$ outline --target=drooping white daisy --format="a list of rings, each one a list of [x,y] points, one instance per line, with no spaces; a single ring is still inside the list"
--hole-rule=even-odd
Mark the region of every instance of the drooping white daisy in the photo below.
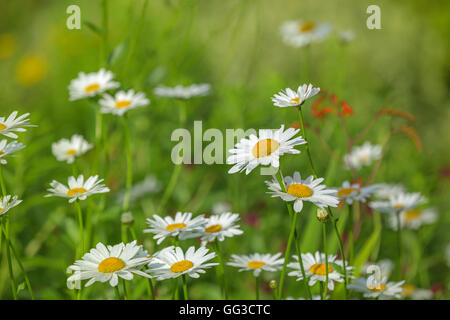
[[[114,287],[117,286],[119,277],[126,280],[132,280],[134,274],[146,277],[151,277],[146,273],[141,271],[142,267],[150,261],[148,254],[141,245],[137,245],[135,241],[126,244],[122,243],[112,246],[106,246],[100,242],[80,259],[68,268],[74,272],[67,280],[67,285],[69,289],[74,289],[78,281],[89,279],[85,286],[87,287],[98,281],[103,283],[109,281],[109,284]]]
[[[392,196],[401,194],[402,193],[406,193],[406,190],[404,186],[400,184],[396,184],[380,183],[382,184],[378,184],[378,188],[375,191],[375,197],[379,198],[380,199],[387,199]]]
[[[65,161],[70,164],[74,162],[75,158],[84,154],[91,149],[92,149],[93,145],[86,141],[81,135],[75,134],[70,139],[62,139],[52,144],[52,152],[58,161]]]
[[[9,143],[8,144],[7,139],[4,139],[0,141],[0,164],[5,164],[8,162],[5,158],[13,153],[23,149],[24,147],[25,149],[25,145],[16,141],[13,141]]]
[[[374,160],[380,159],[382,155],[382,147],[379,145],[373,145],[369,142],[365,142],[362,146],[357,146],[353,147],[351,153],[344,156],[344,161],[345,165],[349,168],[353,168],[357,170],[364,166],[370,166]]]
[[[32,125],[28,123],[31,120],[27,118],[30,114],[26,113],[16,118],[18,111],[14,111],[7,117],[9,118],[4,117],[0,117],[0,134],[15,139],[19,137],[13,132],[25,132],[27,127],[34,127],[37,125]]]
[[[186,212],[188,213],[177,212],[174,218],[167,216],[163,218],[157,215],[153,215],[154,220],[147,218],[147,223],[150,228],[144,230],[144,233],[152,233],[156,235],[152,238],[156,240],[158,245],[165,239],[169,237],[177,237],[181,240],[197,237],[202,232],[207,221],[202,214],[192,219],[192,213]]]
[[[259,138],[255,135],[251,134],[248,139],[246,138],[241,139],[235,146],[235,149],[231,149],[228,151],[232,154],[227,159],[227,163],[235,165],[227,172],[231,174],[244,171],[248,174],[259,165],[270,166],[277,168],[279,167],[279,157],[285,154],[298,154],[301,152],[293,147],[308,143],[300,136],[293,138],[300,130],[299,129],[289,128],[285,130],[283,124],[279,130],[263,129],[259,129]]]
[[[84,180],[84,176],[79,174],[78,178],[71,176],[68,179],[68,187],[60,182],[53,180],[50,184],[51,188],[47,189],[50,193],[44,196],[49,197],[55,196],[67,198],[69,199],[69,203],[71,203],[78,199],[81,200],[85,200],[89,196],[100,193],[105,193],[111,190],[103,184],[103,179],[98,179],[98,175],[89,177],[85,182]]]
[[[134,202],[146,195],[151,194],[157,193],[161,190],[161,186],[159,182],[154,175],[149,174],[143,180],[132,185],[129,194],[130,203]],[[125,190],[122,190],[118,195],[116,199],[117,203],[123,203],[123,199],[125,195]]]
[[[403,290],[401,293],[403,297],[409,298],[413,300],[428,300],[433,298],[433,293],[431,290],[418,288],[413,285],[409,284],[405,284],[402,286]]]
[[[13,196],[9,195],[3,196],[5,197],[0,198],[0,216],[1,216],[5,214],[12,208],[16,206],[22,202],[22,200],[19,200],[17,195]]]
[[[348,288],[363,293],[363,296],[369,298],[388,299],[397,298],[401,298],[401,293],[403,290],[402,286],[405,281],[395,282],[387,282],[387,276],[378,281],[374,279],[371,282],[371,278],[366,278],[363,277],[356,279],[353,283],[348,285]]]
[[[377,189],[379,185],[373,185],[361,187],[358,183],[351,184],[349,181],[344,181],[341,187],[337,188],[336,187],[337,195],[341,200],[345,200],[347,204],[351,205],[355,201],[365,202]]]
[[[237,255],[235,254],[231,255],[231,260],[226,264],[232,266],[239,268],[238,272],[245,271],[253,271],[253,275],[256,277],[260,276],[261,271],[275,272],[281,269],[284,262],[284,258],[280,258],[282,253],[277,253],[273,255],[267,254],[254,253],[249,255]]]
[[[303,181],[299,172],[294,172],[293,177],[287,176],[283,178],[286,192],[283,192],[276,178],[271,181],[267,181],[265,182],[271,192],[267,192],[274,197],[279,197],[285,201],[294,201],[294,210],[297,212],[301,212],[303,205],[303,201],[308,201],[321,208],[330,206],[333,207],[337,207],[339,200],[336,196],[336,190],[331,189],[327,189],[325,185],[321,184],[324,180],[324,178],[319,178],[315,179],[312,175]]]
[[[414,209],[428,200],[418,192],[414,193],[405,193],[395,194],[389,197],[388,201],[374,201],[369,203],[369,206],[373,209],[383,213],[387,213],[392,214],[403,211],[408,211]]]
[[[281,107],[300,106],[308,99],[314,96],[320,92],[320,88],[314,88],[312,84],[306,85],[308,84],[304,84],[298,87],[297,91],[293,91],[292,89],[288,88],[276,94],[272,98],[272,102],[273,100],[275,106]]]
[[[228,212],[217,215],[213,215],[208,218],[203,230],[201,233],[201,240],[204,242],[211,242],[215,240],[222,241],[227,237],[231,237],[242,234],[244,232],[239,229],[239,225],[236,224],[240,219],[239,214],[235,214]]]
[[[311,253],[301,254],[306,278],[309,278],[309,286],[313,286],[317,281],[326,282],[326,267],[325,254],[317,251],[314,255]],[[330,254],[328,257],[328,290],[334,290],[334,282],[344,282],[343,265],[343,260],[337,260],[337,256]],[[288,263],[288,267],[295,270],[290,272],[287,275],[297,277],[297,281],[303,280],[303,277],[299,261],[298,256],[294,255],[295,262]],[[346,274],[347,278],[353,278],[352,274],[354,267],[350,266],[346,266]]]
[[[182,249],[179,247],[170,246],[158,252],[149,263],[147,271],[149,273],[158,280],[162,280],[179,277],[186,274],[193,278],[199,278],[200,274],[206,273],[205,269],[206,269],[219,264],[217,263],[204,263],[216,257],[215,253],[210,251],[204,247],[200,247],[197,251],[193,245],[184,253]]]
[[[402,228],[419,229],[422,225],[435,223],[437,221],[438,215],[434,208],[429,208],[423,209],[415,208],[408,210],[404,210],[400,212],[400,224]],[[390,215],[389,220],[390,226],[395,230],[397,230],[397,217],[394,215]]]
[[[174,87],[169,87],[161,85],[155,88],[154,91],[155,95],[162,97],[172,98],[185,99],[189,99],[193,97],[201,96],[205,96],[210,94],[211,88],[210,84],[204,83],[200,84],[194,84],[187,86],[178,85]]]
[[[114,89],[121,85],[117,82],[111,80],[115,77],[113,73],[102,68],[102,69],[97,72],[88,73],[80,72],[77,78],[73,79],[70,83],[68,87],[70,96],[69,100],[72,101],[89,97],[95,96],[105,91],[109,90]]]
[[[100,103],[102,113],[111,113],[117,115],[122,116],[129,110],[148,105],[150,101],[145,95],[145,94],[141,92],[135,93],[133,89],[126,91],[121,90],[117,92],[114,96],[107,94],[103,95],[103,98],[99,100],[99,105]]]
[[[231,210],[231,206],[229,202],[225,201],[221,201],[221,202],[214,203],[214,204],[212,207],[212,214],[214,214],[214,215],[223,213],[232,211]]]
[[[283,41],[288,45],[295,47],[300,47],[305,46],[313,42],[321,41],[327,37],[330,33],[333,27],[328,23],[323,23],[317,24],[309,21],[297,20],[292,21],[287,21],[282,24],[280,30]]]

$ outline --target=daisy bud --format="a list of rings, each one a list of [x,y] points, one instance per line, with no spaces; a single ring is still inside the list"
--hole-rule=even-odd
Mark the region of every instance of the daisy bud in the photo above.
[[[322,208],[318,208],[317,211],[316,215],[318,220],[322,222],[328,221],[329,217],[327,210]]]
[[[269,287],[272,289],[276,289],[278,285],[277,281],[275,280],[271,280],[269,283]]]
[[[132,225],[134,223],[134,219],[132,213],[130,212],[123,212],[121,216],[121,220],[122,224],[127,225]]]

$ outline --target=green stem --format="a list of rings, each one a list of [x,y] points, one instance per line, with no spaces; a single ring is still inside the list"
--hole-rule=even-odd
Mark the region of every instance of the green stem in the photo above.
[[[347,270],[346,272],[347,267],[344,249],[339,230],[337,226],[337,219],[335,219],[330,208],[328,207],[327,206],[327,210],[330,216],[330,218],[334,227],[335,232],[338,240],[340,251],[343,263],[344,282],[345,294],[345,300],[347,297]]]
[[[154,291],[154,289],[152,281],[150,278],[147,278],[147,287],[148,293],[149,295],[151,300],[155,300]]]
[[[124,295],[124,300],[128,300],[128,292],[126,284],[126,282],[123,278],[122,281],[122,283]]]
[[[126,188],[123,203],[122,209],[123,211],[127,211],[129,207],[130,193],[132,182],[133,168],[131,148],[130,136],[128,119],[126,113],[123,117],[124,135],[126,150],[127,173],[126,182]]]
[[[83,255],[85,251],[84,240],[84,234],[83,221],[83,217],[81,207],[79,203],[79,200],[77,200],[74,202],[77,210],[79,226],[79,233],[80,249],[80,253],[78,257],[79,258],[81,258]]]
[[[4,165],[0,165],[0,184],[3,197],[6,196],[6,189],[3,177],[2,166]]]
[[[255,296],[256,300],[259,300],[259,276],[256,276],[255,279]]]
[[[114,288],[114,289],[116,300],[121,300],[121,298],[118,286],[117,284]]]
[[[349,256],[348,260],[350,265],[352,264],[354,256],[354,222],[353,205],[349,204],[351,205],[348,205],[349,225],[349,243],[350,249]]]
[[[102,49],[101,51],[102,55],[101,60],[103,61],[107,61],[108,53],[108,0],[102,0]]]
[[[396,235],[397,233],[397,248],[398,252],[397,256],[398,266],[398,279],[401,280],[402,278],[402,240],[401,229],[402,229],[401,225],[400,214],[400,210],[396,210],[396,212],[397,230]]]
[[[327,293],[328,287],[329,276],[328,273],[329,273],[328,266],[328,254],[327,250],[326,225],[326,221],[324,221],[323,223],[322,221],[323,240],[323,245],[325,257],[325,264],[326,274],[326,278],[323,296],[322,295],[322,300],[326,300]]]
[[[306,133],[303,121],[302,109],[300,105],[298,108],[298,113],[301,127],[303,139],[307,141],[306,145],[305,146],[308,157],[310,164],[311,169],[313,173],[314,178],[316,178],[318,177],[313,164],[312,157],[310,152],[309,141],[307,140]]]
[[[5,216],[4,219],[6,220],[4,233],[7,247],[6,249],[7,257],[8,268],[10,277],[10,283],[13,296],[14,300],[18,300],[17,291],[17,286],[14,275],[12,265],[11,253],[10,249],[10,245],[9,232],[10,228],[8,216]]]
[[[225,271],[223,259],[220,250],[220,248],[218,240],[216,238],[214,245],[217,256],[219,261],[219,265],[217,267],[217,275],[221,284],[222,290],[222,294],[225,300],[229,299],[228,298],[225,276]]]
[[[183,288],[184,300],[189,300],[187,286],[186,276],[183,273],[182,278]]]

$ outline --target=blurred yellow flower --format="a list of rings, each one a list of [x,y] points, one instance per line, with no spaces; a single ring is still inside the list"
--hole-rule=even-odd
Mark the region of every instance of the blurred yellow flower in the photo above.
[[[17,46],[17,42],[15,37],[13,34],[9,33],[5,33],[0,35],[0,59],[5,59],[13,55],[15,51]]]
[[[48,66],[47,62],[43,57],[38,55],[33,54],[23,57],[18,63],[16,69],[16,78],[19,83],[25,86],[32,85],[42,80],[46,75],[48,71]]]

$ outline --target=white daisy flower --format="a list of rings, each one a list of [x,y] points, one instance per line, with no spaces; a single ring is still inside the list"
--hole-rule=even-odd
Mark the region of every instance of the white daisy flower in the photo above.
[[[91,149],[92,149],[93,145],[88,142],[80,135],[75,134],[70,139],[62,139],[52,144],[52,152],[58,161],[65,161],[70,164],[74,162],[75,158],[84,154]]]
[[[223,213],[232,211],[231,210],[231,206],[230,203],[225,201],[215,203],[212,207],[212,214],[214,214],[214,215]]]
[[[302,297],[298,298],[297,299],[291,296],[289,296],[284,300],[310,300]],[[322,299],[321,295],[312,295],[312,300],[322,300]],[[327,295],[325,300],[328,300],[329,298],[329,296]]]
[[[393,213],[404,211],[408,211],[414,209],[428,200],[424,197],[418,192],[416,193],[403,193],[396,195],[395,194],[389,197],[388,201],[374,201],[369,203],[369,206],[374,210],[384,213],[395,214]]]
[[[415,230],[419,229],[422,225],[435,223],[437,221],[438,215],[434,208],[430,208],[424,209],[415,208],[408,210],[404,210],[400,212],[400,224],[402,228],[415,229]],[[394,215],[390,215],[389,219],[390,227],[397,231],[397,217]]]
[[[401,293],[403,290],[402,286],[405,281],[395,282],[387,282],[387,277],[382,278],[380,281],[370,281],[370,278],[361,277],[361,278],[356,279],[353,283],[348,285],[348,288],[355,290],[362,293],[364,297],[369,298],[388,299],[395,298],[401,298]]]
[[[314,255],[310,253],[301,254],[306,278],[309,278],[309,286],[313,286],[317,281],[326,282],[326,267],[325,254],[317,251]],[[328,257],[328,290],[334,290],[334,282],[344,282],[343,265],[343,260],[336,260],[338,256],[330,254]],[[290,272],[287,275],[297,277],[297,281],[303,280],[303,277],[299,261],[298,256],[294,255],[295,262],[288,263],[288,267],[295,270]],[[350,266],[346,266],[346,274],[347,278],[353,278],[352,274],[354,267]]]
[[[129,195],[129,202],[132,203],[136,201],[146,195],[151,194],[157,193],[161,190],[161,186],[159,182],[155,176],[148,174],[145,179],[133,185],[130,190]],[[125,195],[125,190],[122,190],[118,195],[116,199],[117,203],[123,203],[123,199]]]
[[[150,273],[155,278],[158,280],[162,280],[179,277],[186,274],[193,278],[199,278],[200,274],[206,273],[205,269],[206,269],[219,264],[217,263],[204,263],[216,257],[215,253],[210,251],[204,247],[200,247],[197,251],[193,245],[184,253],[182,249],[179,247],[170,246],[157,253],[148,265],[148,268],[146,272]]]
[[[320,88],[314,88],[311,84],[307,85],[306,83],[301,86],[299,86],[296,92],[289,88],[287,88],[276,94],[272,98],[272,102],[273,100],[275,106],[281,107],[300,106],[308,99],[314,96],[320,92]]]
[[[340,39],[342,43],[348,43],[354,40],[356,36],[354,32],[351,30],[343,30],[338,33],[339,39]]]
[[[416,288],[414,285],[406,284],[402,286],[403,290],[402,293],[401,291],[402,296],[409,298],[413,300],[429,300],[433,298],[433,293],[431,290],[427,289]]]
[[[240,219],[239,214],[235,214],[228,212],[217,215],[212,215],[211,217],[207,218],[207,222],[201,234],[201,240],[205,243],[214,241],[216,239],[219,241],[224,241],[225,237],[231,237],[242,234],[244,232],[239,229],[239,225],[236,224]]]
[[[181,240],[197,237],[202,232],[207,221],[202,214],[192,219],[192,213],[187,213],[177,212],[174,218],[167,216],[164,219],[157,215],[153,215],[154,220],[147,218],[147,223],[150,228],[144,230],[144,233],[152,233],[156,235],[152,238],[156,240],[158,245],[165,239],[169,237],[177,237]]]
[[[16,206],[22,202],[22,200],[19,200],[17,195],[16,195],[12,197],[11,195],[7,195],[2,198],[0,198],[0,216],[4,215],[5,214],[12,208]]]
[[[362,146],[357,146],[353,147],[351,153],[344,156],[344,162],[348,168],[353,168],[359,170],[363,166],[370,166],[374,160],[380,159],[382,155],[382,147],[379,145],[373,145],[369,142],[365,142]]]
[[[112,246],[106,246],[102,243],[98,243],[95,248],[91,249],[90,252],[84,255],[81,260],[78,260],[68,269],[75,272],[67,280],[67,285],[69,289],[73,289],[76,282],[83,280],[90,279],[84,286],[87,287],[98,281],[103,283],[109,281],[109,284],[114,287],[117,286],[119,277],[126,280],[133,280],[133,274],[135,274],[150,278],[150,276],[141,270],[143,266],[149,262],[148,254],[141,245],[136,245],[136,240],[126,244],[122,243]]]
[[[240,268],[238,271],[253,271],[253,276],[258,277],[262,271],[275,272],[281,269],[284,262],[284,258],[280,258],[282,253],[277,253],[273,255],[267,254],[254,253],[249,255],[237,255],[235,254],[231,255],[231,260],[226,264],[228,265]]]
[[[105,91],[117,88],[121,85],[117,82],[112,81],[114,75],[111,71],[107,71],[103,68],[97,72],[94,72],[86,74],[84,72],[80,72],[77,78],[72,80],[68,86],[70,97],[70,101],[91,97],[95,96]]]
[[[279,167],[279,157],[285,154],[298,154],[301,152],[293,147],[299,145],[308,143],[300,136],[293,138],[300,130],[299,129],[289,128],[285,130],[283,124],[279,130],[263,129],[259,129],[259,137],[251,134],[248,139],[246,138],[241,139],[240,142],[235,145],[235,149],[230,149],[229,151],[232,155],[227,158],[227,163],[235,165],[227,172],[231,174],[244,171],[248,174],[259,165],[270,166],[277,168]]]
[[[332,31],[332,26],[328,23],[324,23],[316,24],[312,22],[308,21],[298,20],[292,21],[287,21],[282,24],[280,28],[281,35],[284,42],[288,45],[295,47],[300,47],[305,46],[313,42],[321,41],[327,37]]]
[[[336,196],[336,190],[331,189],[327,189],[325,185],[321,184],[324,180],[324,178],[320,178],[314,179],[312,175],[303,181],[299,172],[294,172],[293,177],[287,176],[283,178],[286,192],[283,192],[278,182],[274,177],[272,181],[267,181],[265,182],[271,192],[267,192],[274,197],[279,197],[285,201],[294,201],[294,210],[297,212],[301,212],[303,205],[303,201],[309,201],[320,208],[329,207],[327,206],[335,207],[339,204],[339,200]]]
[[[174,98],[183,99],[189,99],[193,97],[201,96],[205,96],[210,94],[211,88],[210,84],[204,83],[200,84],[194,84],[187,86],[178,85],[174,87],[169,87],[162,85],[155,88],[154,91],[155,95],[162,97]]]
[[[380,199],[387,199],[392,196],[401,194],[402,193],[406,193],[406,190],[404,186],[400,184],[396,184],[380,183],[382,184],[378,184],[378,188],[375,191],[375,196]]]
[[[141,92],[135,93],[134,90],[124,91],[122,90],[117,92],[114,96],[107,94],[103,95],[102,99],[99,100],[99,105],[100,103],[102,113],[111,113],[117,115],[122,116],[129,110],[148,105],[151,101]]]
[[[103,179],[98,179],[98,175],[89,177],[85,182],[84,180],[84,176],[79,174],[78,178],[71,176],[68,179],[68,187],[54,180],[50,184],[51,188],[47,190],[51,193],[44,196],[49,197],[56,196],[60,197],[69,198],[69,203],[71,203],[78,199],[81,200],[85,200],[89,196],[100,193],[105,193],[111,190],[103,184]]]
[[[368,262],[363,265],[362,269],[362,273],[364,274],[368,274],[374,271],[369,267],[374,266],[378,268],[380,275],[381,279],[385,277],[389,278],[394,268],[394,264],[391,260],[387,259],[382,259],[376,263],[372,263]]]
[[[13,153],[23,149],[24,147],[25,149],[25,145],[16,141],[11,141],[13,142],[8,143],[6,139],[4,139],[0,141],[0,164],[5,164],[8,162],[5,158]]]
[[[0,117],[0,134],[8,137],[14,139],[19,137],[13,132],[24,132],[26,131],[25,127],[34,127],[37,125],[32,125],[27,123],[31,120],[27,118],[30,114],[26,113],[16,118],[18,111],[14,111],[7,117],[9,118],[4,117]]]
[[[361,187],[358,183],[352,184],[348,181],[344,181],[342,186],[336,189],[337,195],[340,199],[345,200],[347,204],[351,205],[355,201],[365,202],[377,189],[379,185],[374,185]]]

